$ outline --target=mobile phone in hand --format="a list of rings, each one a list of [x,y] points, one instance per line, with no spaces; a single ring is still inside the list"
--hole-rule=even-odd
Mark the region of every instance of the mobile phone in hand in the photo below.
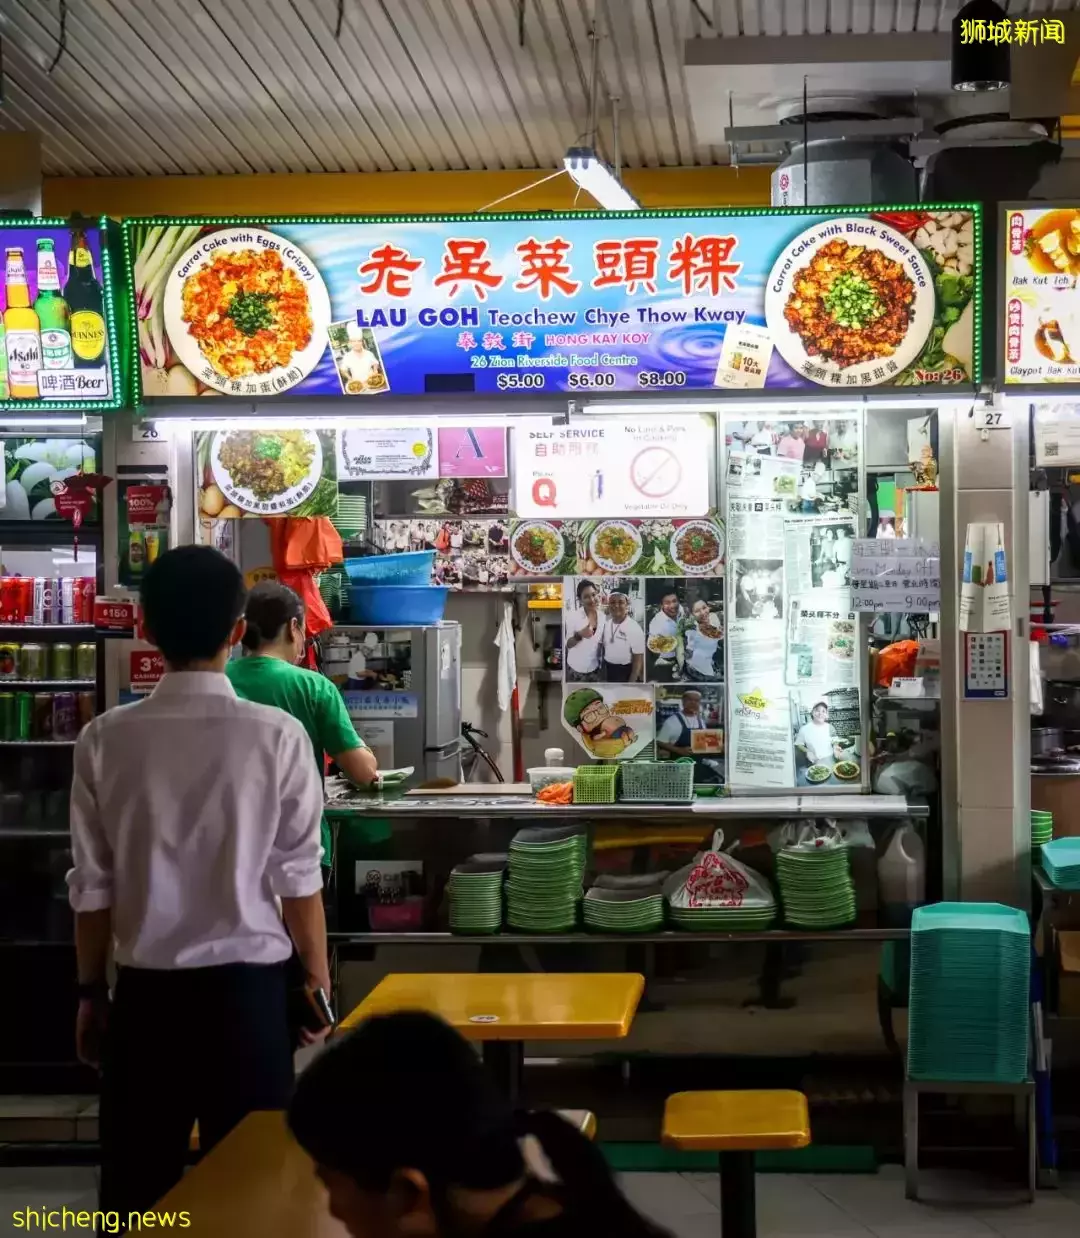
[[[322,987],[314,988],[306,985],[304,991],[309,1010],[305,1012],[304,1024],[310,1031],[320,1031],[326,1028],[331,1028],[335,1025],[336,1021],[328,996]]]

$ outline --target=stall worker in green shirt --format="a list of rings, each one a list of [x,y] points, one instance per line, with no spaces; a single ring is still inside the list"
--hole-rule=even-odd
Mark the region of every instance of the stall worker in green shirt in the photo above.
[[[327,677],[297,665],[305,650],[305,618],[303,602],[291,588],[274,581],[257,584],[249,593],[245,610],[246,628],[242,640],[247,656],[230,662],[226,672],[239,698],[281,709],[300,721],[311,740],[314,758],[322,775],[325,752],[354,784],[369,785],[377,775],[377,760],[356,732],[338,687]],[[331,865],[331,832],[324,814],[321,832],[324,870]]]

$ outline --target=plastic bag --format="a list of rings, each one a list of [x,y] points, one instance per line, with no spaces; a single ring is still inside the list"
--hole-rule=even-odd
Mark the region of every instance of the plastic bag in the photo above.
[[[692,863],[672,875],[664,885],[664,894],[669,904],[678,908],[738,908],[755,909],[776,908],[775,897],[767,881],[759,874],[722,851],[723,833],[718,830],[714,836],[711,849],[697,853]]]
[[[809,850],[832,849],[848,846],[835,820],[827,819],[826,824],[820,828],[812,821],[803,821],[791,820],[770,832],[770,845],[774,851],[783,849],[794,850]]]
[[[917,641],[905,640],[887,646],[879,653],[876,670],[876,682],[878,686],[890,687],[894,677],[909,678],[914,675],[915,664],[919,653],[919,645]]]

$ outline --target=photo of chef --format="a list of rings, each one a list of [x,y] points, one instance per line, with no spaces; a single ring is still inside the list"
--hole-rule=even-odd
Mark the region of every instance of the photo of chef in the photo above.
[[[839,590],[849,588],[854,535],[854,524],[838,523],[813,528],[810,533],[811,583],[813,588]]]
[[[656,748],[657,760],[674,760],[690,757],[695,761],[694,782],[701,784],[723,784],[725,780],[724,763],[724,690],[721,684],[706,685],[662,686],[657,689],[656,700],[657,733]]]
[[[833,513],[848,509],[858,486],[859,435],[857,422],[852,419],[815,421],[792,421],[778,427],[783,451],[778,444],[777,455],[801,460],[801,472],[796,496],[788,506],[792,514],[815,515]]]
[[[778,559],[736,559],[734,563],[735,593],[735,620],[755,619],[770,620],[783,618],[783,561]]]
[[[667,683],[684,682],[714,682],[723,679],[724,673],[722,585],[717,581],[674,578],[654,578],[645,580],[646,640],[646,671],[649,682]]]
[[[792,721],[797,785],[842,785],[856,782],[861,778],[860,749],[861,724],[858,689],[854,688],[824,690],[805,687],[791,693]]]
[[[645,604],[642,579],[618,577],[570,577],[564,581],[564,643],[565,677],[568,682],[640,683],[645,681]]]
[[[343,393],[350,395],[372,394],[389,390],[389,386],[378,345],[371,329],[359,326],[353,319],[329,324],[328,331],[331,351]]]

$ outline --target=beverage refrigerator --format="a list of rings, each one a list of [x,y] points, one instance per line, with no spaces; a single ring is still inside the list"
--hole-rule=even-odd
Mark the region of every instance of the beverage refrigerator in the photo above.
[[[342,690],[347,707],[359,734],[374,751],[381,768],[415,767],[414,783],[460,778],[461,674],[461,628],[457,622],[444,621],[429,625],[390,628],[362,625],[338,625],[319,636],[322,669]]]

